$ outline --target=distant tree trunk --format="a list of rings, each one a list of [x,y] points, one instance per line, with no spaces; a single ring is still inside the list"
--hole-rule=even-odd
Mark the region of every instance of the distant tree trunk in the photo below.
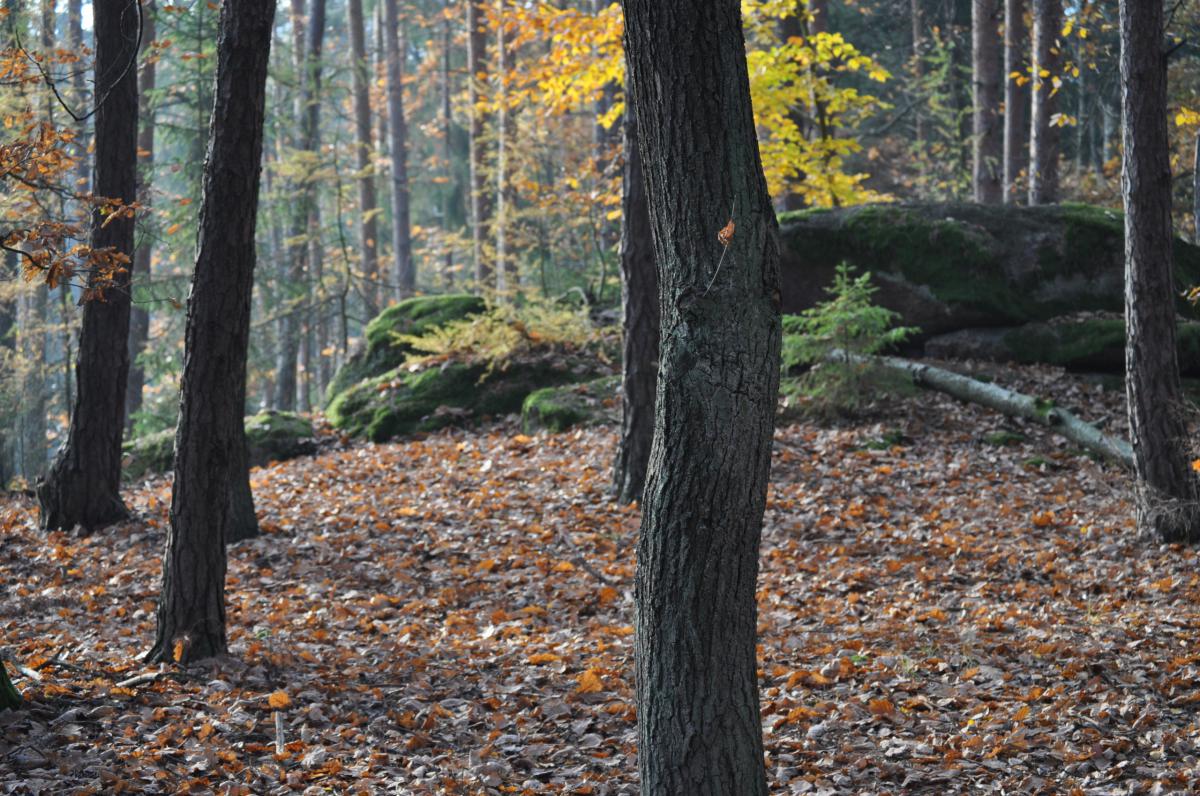
[[[77,142],[76,190],[81,193],[90,191],[91,164],[88,149],[87,120],[79,123]],[[82,25],[82,0],[67,0],[67,42],[71,52],[81,52],[84,46],[84,37]],[[74,102],[82,111],[87,97],[87,91],[85,81],[85,69],[74,69],[72,73],[72,85]]]
[[[803,15],[807,7],[805,0],[796,0],[796,6],[793,13],[783,18],[779,25],[780,38],[785,42],[793,38],[805,38],[807,33]],[[789,117],[801,138],[808,139],[810,123],[804,106],[798,103],[790,112]],[[779,201],[780,208],[785,211],[801,210],[807,205],[803,195],[793,190],[789,187]],[[798,174],[792,182],[798,186],[805,181],[805,174]],[[630,150],[626,147],[626,175],[628,175],[628,159]]]
[[[416,285],[414,262],[412,256],[410,196],[407,169],[407,124],[404,105],[403,80],[404,55],[401,46],[397,0],[384,0],[385,20],[385,42],[387,53],[387,90],[391,140],[391,185],[393,212],[392,231],[394,261],[392,276],[398,300],[414,295]],[[473,3],[468,3],[468,9],[473,8]]]
[[[1171,180],[1167,114],[1167,67],[1163,36],[1164,23],[1163,0],[1120,0],[1121,69],[1124,153],[1122,182],[1125,213],[1126,297],[1126,386],[1136,479],[1135,502],[1138,533],[1168,542],[1193,542],[1200,538],[1200,508],[1197,484],[1189,465],[1187,428],[1177,360],[1175,290],[1172,261]]]
[[[1025,50],[1027,38],[1024,17],[1025,0],[1005,0],[1004,65],[1004,135],[1003,194],[1006,205],[1016,203],[1020,200],[1019,185],[1019,175],[1026,165],[1029,91],[1011,76],[1015,74],[1026,74]]]
[[[67,438],[47,476],[40,481],[37,489],[43,529],[81,527],[87,532],[126,518],[127,512],[120,496],[121,446],[129,362],[127,342],[130,322],[129,272],[119,270],[108,283],[98,272],[89,273],[89,288],[103,295],[103,300],[90,300],[84,306],[76,371],[77,390]],[[136,198],[136,156],[138,109],[136,69],[125,68],[135,59],[141,15],[130,12],[129,0],[94,0],[96,111],[95,156],[96,194],[131,204]],[[130,258],[133,253],[133,219],[102,217],[98,211],[92,217],[91,242],[92,249],[112,248]]]
[[[301,197],[301,201],[290,204],[289,239],[287,246],[286,270],[281,280],[282,314],[279,324],[279,339],[274,408],[283,411],[295,411],[300,390],[298,368],[301,351],[303,305],[309,299],[306,282],[308,247],[304,238],[308,222],[306,198],[311,187],[307,175],[299,179],[293,178],[290,189]],[[307,109],[305,90],[307,79],[305,52],[305,0],[290,0],[289,7],[292,64],[296,84],[293,89],[293,115],[296,131],[288,138],[296,150],[304,150],[304,128]]]
[[[21,380],[19,407],[20,412],[19,457],[20,471],[26,482],[33,483],[45,472],[47,461],[47,387],[44,369],[41,364],[47,360],[48,298],[45,287],[40,287],[19,297],[20,307],[18,329],[19,350],[27,366]]]
[[[306,193],[307,211],[307,235],[308,247],[307,260],[311,286],[310,297],[314,289],[318,309],[309,315],[310,326],[315,329],[315,346],[314,357],[318,363],[316,370],[318,395],[323,395],[332,373],[329,356],[325,354],[330,335],[329,326],[330,315],[324,281],[324,250],[322,236],[322,218],[318,191],[315,183],[310,182]],[[322,98],[322,53],[326,22],[326,0],[313,0],[306,40],[306,70],[304,87],[308,97],[303,118],[302,131],[305,149],[313,153],[314,159],[319,159],[321,150],[320,113]]]
[[[380,277],[378,267],[375,176],[372,155],[371,111],[367,81],[368,73],[365,46],[365,35],[362,0],[348,0],[347,4],[351,43],[353,86],[356,140],[356,164],[358,175],[359,219],[360,244],[362,252],[362,271],[365,282],[363,293],[368,317],[374,317],[380,310]]]
[[[808,9],[812,16],[811,23],[811,31],[813,34],[822,33],[827,33],[830,31],[829,22],[829,4],[828,0],[807,0]]]
[[[217,52],[217,86],[205,169],[198,252],[188,310],[179,426],[176,433],[175,473],[155,643],[147,658],[152,661],[184,663],[226,652],[224,589],[226,562],[224,546],[230,521],[228,496],[236,481],[246,481],[244,428],[245,378],[255,255],[255,222],[258,198],[266,78],[275,0],[240,0],[222,4]]]
[[[758,156],[738,0],[625,0],[627,79],[636,113],[661,286],[662,338],[654,437],[637,558],[636,661],[641,793],[752,796],[766,793],[756,659],[756,580],[780,367],[779,232]],[[727,252],[716,238],[732,215],[736,225]]]
[[[1194,144],[1193,163],[1193,208],[1194,242],[1200,246],[1200,131],[1196,136]]]
[[[920,153],[924,152],[925,142],[927,138],[924,115],[924,89],[922,85],[924,78],[924,16],[922,6],[922,0],[910,0],[910,13],[912,25],[912,43],[913,77],[914,89],[917,96],[916,104],[914,108],[915,150]]]
[[[1001,0],[972,0],[973,148],[973,185],[975,202],[998,205],[1002,200],[1003,124],[1001,114],[1001,42],[999,34],[999,21],[1002,11]]]
[[[495,264],[498,292],[503,294],[516,289],[516,267],[509,255],[508,248],[509,199],[508,195],[509,179],[508,150],[510,141],[507,82],[510,54],[508,50],[507,13],[508,0],[497,0],[497,64],[496,87],[498,102],[496,133],[497,140],[495,210],[493,225],[495,237]]]
[[[16,469],[13,465],[19,444],[15,438],[17,430],[15,421],[16,407],[4,407],[0,412],[0,433],[0,491],[8,487]],[[7,366],[15,355],[15,349],[13,333],[18,321],[17,303],[12,297],[4,296],[0,298],[0,366]],[[20,273],[18,255],[13,252],[0,252],[0,280],[15,281]],[[7,45],[0,38],[0,48]]]
[[[1062,24],[1062,0],[1033,0],[1032,87],[1032,103],[1029,166],[1029,205],[1055,203],[1058,198],[1058,178],[1059,128],[1051,123],[1059,101],[1052,82],[1054,78],[1059,78],[1060,58],[1054,49]]]
[[[468,95],[470,107],[469,147],[470,195],[474,275],[478,288],[482,290],[491,286],[493,277],[493,264],[488,255],[489,225],[491,205],[487,184],[484,160],[485,145],[484,140],[487,118],[477,107],[481,97],[481,87],[487,85],[486,64],[487,29],[482,0],[467,0],[468,56]]]
[[[658,276],[654,257],[652,233],[639,148],[636,117],[630,105],[626,106],[624,128],[625,169],[623,174],[621,263],[623,320],[622,392],[622,432],[614,469],[614,492],[619,502],[625,504],[642,499],[654,430],[654,417],[659,348]]]
[[[154,239],[149,213],[142,213],[142,233],[132,263],[134,296],[139,299],[131,305],[129,348],[130,367],[126,403],[126,432],[131,434],[135,415],[142,407],[145,372],[138,359],[146,347],[149,336],[150,316],[147,291],[144,283],[149,281]],[[141,125],[137,143],[141,164],[138,188],[138,201],[147,209],[152,206],[151,182],[153,178],[155,119],[152,96],[156,88],[156,60],[149,56],[156,34],[156,19],[157,9],[155,0],[151,0],[143,6],[144,20],[142,38],[143,67],[139,81],[139,114]]]
[[[452,34],[449,15],[451,10],[448,6],[442,21],[443,33],[441,60],[441,87],[442,156],[444,161],[445,179],[441,193],[441,205],[443,240],[443,285],[448,289],[454,284],[453,249],[450,243],[453,199],[455,192],[452,139],[452,115],[451,111],[452,79],[451,60]]]

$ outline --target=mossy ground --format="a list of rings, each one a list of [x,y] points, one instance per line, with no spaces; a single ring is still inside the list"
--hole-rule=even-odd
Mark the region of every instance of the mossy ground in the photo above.
[[[519,412],[527,396],[539,388],[574,382],[586,377],[593,366],[588,363],[555,356],[511,362],[506,368],[488,372],[484,365],[450,361],[413,373],[399,368],[381,376],[361,382],[339,394],[330,405],[326,413],[333,426],[353,436],[362,436],[379,443],[405,434],[430,431],[487,417]]]
[[[331,404],[338,394],[358,383],[384,374],[400,366],[412,350],[410,346],[396,339],[396,335],[419,335],[452,321],[482,312],[487,306],[481,297],[464,294],[451,294],[410,298],[389,307],[369,322],[365,331],[366,345],[363,350],[349,359],[337,372],[326,390],[326,403]]]
[[[1047,324],[1034,324],[1014,330],[1005,336],[1004,343],[1011,350],[1014,361],[1024,363],[1043,363],[1057,365],[1077,371],[1120,372],[1124,369],[1125,327],[1124,320],[1117,318],[1091,318]],[[1184,322],[1177,327],[1177,346],[1180,370],[1184,373],[1193,374],[1200,373],[1200,323]]]
[[[588,382],[564,386],[542,388],[528,395],[522,406],[522,425],[527,434],[540,429],[553,433],[559,433],[571,427],[612,421],[618,418],[616,409],[619,405],[617,394],[621,381],[621,376],[607,376]]]
[[[248,460],[252,466],[259,466],[274,460],[283,460],[311,452],[315,449],[312,440],[314,430],[311,421],[295,413],[268,410],[245,418]],[[123,446],[124,459],[123,474],[126,479],[136,480],[149,475],[168,472],[173,466],[175,431],[170,429],[125,442]]]

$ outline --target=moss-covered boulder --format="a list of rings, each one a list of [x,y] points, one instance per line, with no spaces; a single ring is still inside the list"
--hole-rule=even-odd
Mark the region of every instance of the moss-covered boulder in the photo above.
[[[272,461],[280,461],[314,453],[316,448],[312,423],[306,418],[296,413],[267,410],[245,418],[249,466],[263,466]],[[144,436],[124,443],[123,475],[128,479],[138,479],[148,475],[168,472],[173,464],[175,430],[164,431]]]
[[[541,388],[527,396],[522,407],[522,426],[526,433],[542,430],[558,433],[575,426],[618,421],[620,403],[618,393],[621,383],[621,376],[607,376],[592,381],[562,386]]]
[[[1114,315],[1097,315],[1090,317],[1072,316],[1010,328],[965,329],[929,340],[925,346],[925,354],[935,358],[958,359],[973,359],[1053,364],[1073,371],[1107,373],[1122,373],[1125,365],[1125,325],[1123,319]],[[1177,326],[1178,361],[1183,375],[1200,376],[1200,323],[1184,321]]]
[[[463,294],[408,298],[386,309],[368,323],[365,332],[365,345],[348,359],[335,375],[326,390],[326,404],[331,403],[337,395],[355,384],[384,374],[401,365],[412,350],[409,346],[396,340],[396,335],[420,335],[449,322],[482,312],[486,305],[481,297]]]
[[[964,204],[894,204],[830,210],[813,210],[781,215],[783,310],[794,314],[823,300],[838,263],[845,261],[874,275],[879,303],[901,314],[903,325],[916,325],[927,336],[970,327],[1014,327],[1082,311],[1120,311],[1123,305],[1123,221],[1120,213],[1086,205],[1023,207]],[[1175,248],[1178,285],[1200,283],[1200,248],[1177,239]]]
[[[595,374],[594,364],[557,355],[512,362],[505,368],[488,372],[484,365],[450,361],[415,372],[400,367],[384,375],[361,382],[339,394],[328,407],[327,416],[333,426],[353,436],[360,436],[379,442],[410,433],[435,430],[450,426],[520,411],[525,398],[539,388],[579,381]]]

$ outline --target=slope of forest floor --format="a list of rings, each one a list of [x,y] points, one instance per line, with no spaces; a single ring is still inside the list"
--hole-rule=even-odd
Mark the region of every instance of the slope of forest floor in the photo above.
[[[136,657],[151,641],[169,492],[167,480],[150,481],[126,495],[137,519],[86,539],[36,531],[34,505],[16,497],[0,504],[0,646],[39,679],[16,673],[27,707],[0,713],[0,793],[635,793],[637,779],[632,674],[632,584],[638,512],[609,502],[608,477],[616,431],[607,427],[530,438],[505,423],[384,446],[327,441],[320,455],[256,470],[253,481],[266,536],[231,549],[227,601],[231,657],[182,670],[144,666]],[[771,793],[1172,793],[1200,789],[1197,705],[1200,700],[1200,564],[1196,551],[1136,541],[1124,474],[1077,454],[1053,435],[926,392],[889,404],[858,423],[780,427],[763,541],[759,600],[763,721]],[[1019,369],[997,379],[1009,387],[1046,395],[1116,432],[1122,429],[1122,396],[1047,369]]]

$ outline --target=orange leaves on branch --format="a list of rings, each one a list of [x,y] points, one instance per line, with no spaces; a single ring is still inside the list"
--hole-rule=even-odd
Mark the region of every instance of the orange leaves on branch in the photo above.
[[[717,236],[718,240],[723,246],[727,247],[731,244],[736,228],[734,220],[730,218],[726,225],[718,232]]]

